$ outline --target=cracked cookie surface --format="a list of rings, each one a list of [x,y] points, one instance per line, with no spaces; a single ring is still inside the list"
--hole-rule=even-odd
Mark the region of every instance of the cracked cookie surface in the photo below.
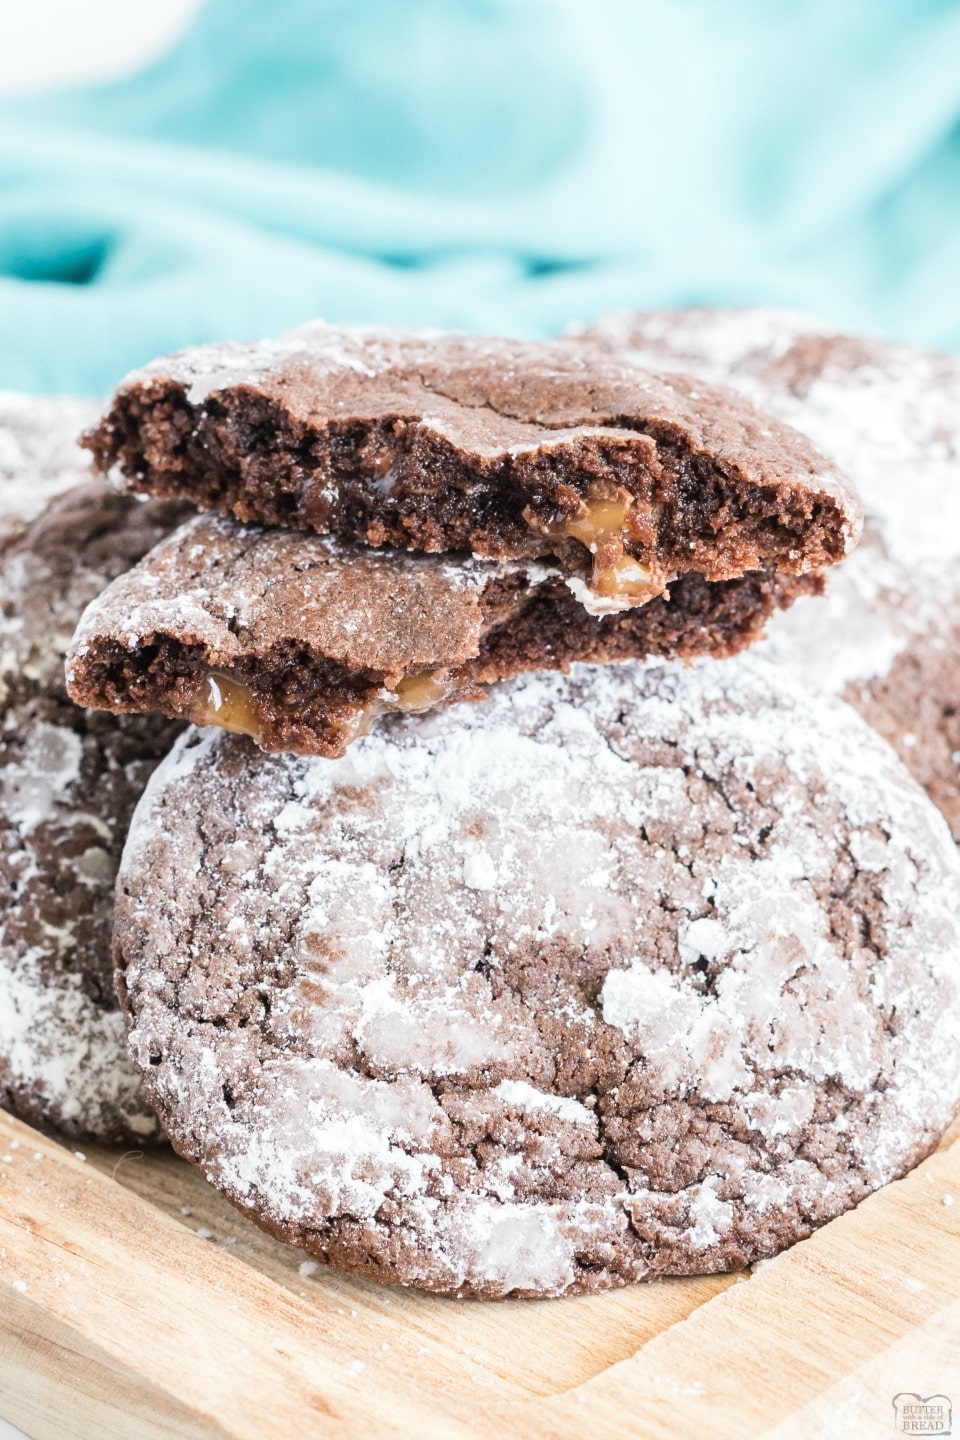
[[[80,1138],[141,1141],[158,1137],[158,1127],[126,1053],[124,1023],[113,989],[111,957],[112,888],[127,821],[152,767],[168,748],[179,727],[156,717],[116,717],[80,710],[67,699],[63,675],[64,650],[83,607],[107,582],[135,561],[170,528],[180,508],[119,495],[92,477],[48,501],[58,487],[51,470],[40,516],[25,524],[22,506],[0,556],[0,1083],[0,1104],[29,1121]],[[51,444],[60,413],[41,400],[19,406],[18,480],[29,493],[29,456],[44,452],[39,438],[32,450],[21,443],[28,416]]]
[[[593,339],[642,366],[666,366],[729,386],[806,435],[841,464],[857,485],[866,515],[863,539],[856,552],[827,575],[826,597],[814,604],[802,599],[790,615],[773,618],[766,650],[809,682],[847,699],[892,743],[909,769],[945,815],[960,842],[960,552],[960,361],[957,357],[835,332],[814,317],[777,310],[698,310],[606,316],[591,332]]]
[[[944,822],[889,749],[848,706],[808,696],[773,668],[745,657],[721,663],[609,667],[511,682],[484,705],[391,721],[336,762],[259,755],[245,739],[189,730],[154,775],[134,817],[117,884],[115,937],[119,994],[129,1014],[131,1053],[174,1145],[235,1203],[276,1235],[343,1269],[462,1296],[543,1295],[599,1289],[653,1276],[734,1268],[782,1249],[915,1163],[935,1144],[960,1101],[960,860]]]

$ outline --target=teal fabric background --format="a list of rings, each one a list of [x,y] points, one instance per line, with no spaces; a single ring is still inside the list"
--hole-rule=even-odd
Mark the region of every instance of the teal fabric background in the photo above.
[[[39,390],[105,391],[128,368],[156,353],[200,340],[268,334],[312,317],[549,334],[610,308],[703,302],[788,304],[816,310],[836,323],[960,349],[960,4],[923,0],[420,0],[209,0],[191,29],[165,57],[132,81],[0,105],[0,385]]]

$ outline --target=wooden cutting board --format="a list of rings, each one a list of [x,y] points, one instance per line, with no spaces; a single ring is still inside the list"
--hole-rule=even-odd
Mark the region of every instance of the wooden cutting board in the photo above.
[[[596,1297],[557,1301],[457,1302],[360,1282],[310,1266],[299,1253],[260,1234],[173,1154],[90,1150],[82,1157],[0,1114],[0,1414],[40,1440],[255,1437],[259,1440],[504,1437],[508,1440],[621,1440],[625,1437],[798,1440],[895,1436],[895,1394],[948,1395],[960,1413],[960,1133],[911,1174],[785,1254],[739,1275],[655,1282]]]

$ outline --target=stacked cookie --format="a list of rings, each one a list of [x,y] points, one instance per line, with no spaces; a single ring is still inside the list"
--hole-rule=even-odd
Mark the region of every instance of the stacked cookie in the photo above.
[[[89,603],[66,664],[78,727],[193,722],[153,774],[132,821],[115,892],[114,952],[133,1065],[173,1144],[242,1210],[323,1260],[372,1277],[463,1295],[557,1294],[745,1264],[791,1243],[923,1157],[960,1102],[960,862],[945,823],[884,741],[847,705],[798,684],[785,666],[739,654],[796,597],[813,613],[824,572],[854,546],[860,527],[857,499],[833,462],[769,412],[709,383],[643,370],[607,336],[548,344],[369,334],[312,326],[270,344],[202,349],[156,363],[127,381],[87,441],[100,467],[149,497],[135,512],[191,501],[202,508]]]
[[[151,710],[248,733],[265,749],[336,756],[380,716],[476,697],[487,684],[532,671],[631,658],[730,655],[750,643],[773,610],[820,588],[820,573],[854,546],[860,530],[859,502],[837,467],[798,434],[727,392],[679,377],[667,380],[606,356],[590,345],[367,335],[315,324],[272,344],[197,349],[153,364],[127,381],[89,442],[99,465],[150,496],[186,498],[210,511],[163,546],[86,613],[68,662],[71,694],[78,703],[120,711]]]

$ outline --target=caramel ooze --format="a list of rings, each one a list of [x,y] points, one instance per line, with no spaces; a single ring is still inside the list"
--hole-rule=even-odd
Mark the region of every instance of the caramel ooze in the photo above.
[[[591,584],[595,592],[609,598],[651,599],[662,593],[672,576],[668,576],[657,567],[644,564],[624,552],[627,522],[634,505],[633,497],[619,488],[615,496],[596,494],[582,498],[575,514],[558,521],[536,526],[528,511],[526,518],[530,524],[549,537],[577,540],[586,546],[593,556]]]
[[[234,733],[244,734],[257,738],[261,729],[254,695],[248,687],[221,672],[211,672],[206,677],[206,696],[200,707],[197,723],[205,725],[215,725]]]
[[[630,507],[626,499],[608,499],[598,498],[581,500],[579,508],[575,515],[555,526],[547,527],[547,533],[559,533],[578,540],[592,549],[598,549],[608,540],[620,536]]]
[[[201,694],[197,703],[191,707],[191,717],[197,724],[216,727],[257,739],[263,734],[256,695],[250,687],[222,671],[213,670],[207,673],[201,684]],[[411,713],[427,709],[451,694],[452,683],[447,670],[436,669],[416,672],[402,679],[393,691],[384,690],[372,700],[355,706],[355,724],[349,728],[357,735],[365,734],[372,720],[381,714],[396,711]]]
[[[394,692],[388,692],[396,695],[396,702],[384,700],[385,709],[397,708],[406,712],[413,712],[428,708],[445,698],[451,692],[451,682],[446,670],[426,670],[412,674],[399,682]]]

